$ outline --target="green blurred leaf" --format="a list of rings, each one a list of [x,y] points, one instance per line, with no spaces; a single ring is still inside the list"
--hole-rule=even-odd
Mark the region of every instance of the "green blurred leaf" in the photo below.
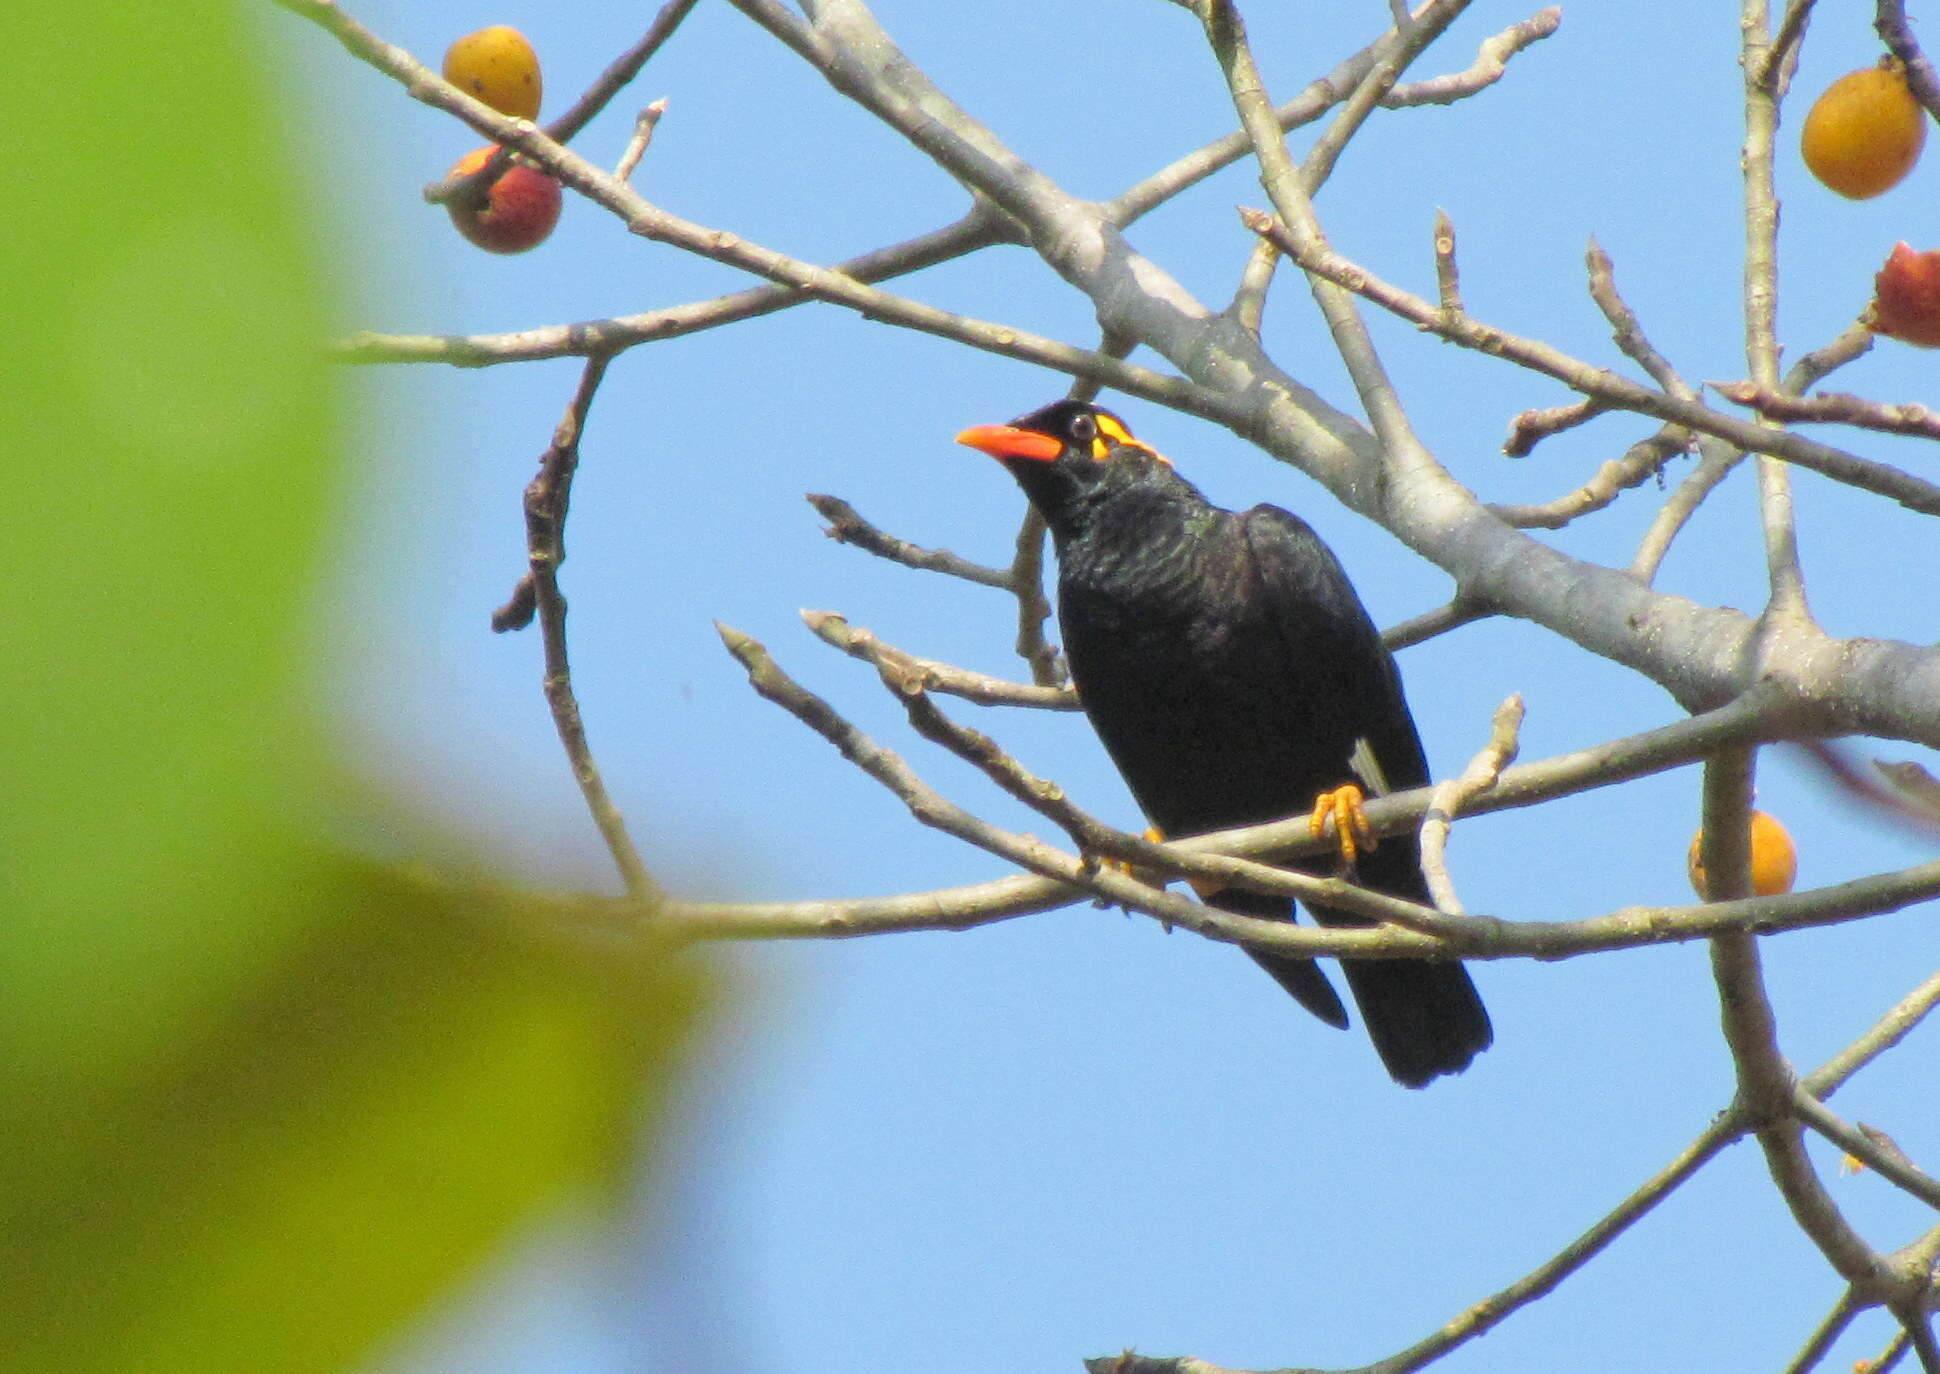
[[[26,1177],[12,1169],[0,1231],[9,1321],[0,1327],[0,1364],[17,1369],[325,1370],[343,1367],[417,1313],[526,1219],[572,1192],[617,1186],[640,1128],[655,1126],[705,990],[695,972],[609,956],[597,960],[518,932],[502,918],[510,899],[433,890],[380,867],[320,856],[287,895],[331,914],[330,928],[284,949],[282,966],[224,1009],[221,1022],[173,1051],[167,1066],[136,1087],[67,1112],[60,1133],[41,1133]]]
[[[0,662],[0,781],[0,1134],[0,1369],[324,1370],[367,1353],[540,1209],[613,1180],[643,1121],[650,1123],[704,999],[699,976],[609,956],[598,961],[512,931],[506,899],[444,890],[326,849],[303,831],[332,782],[303,693],[311,600],[342,493],[341,422],[322,353],[329,257],[301,223],[268,73],[229,6],[191,3],[167,7],[41,7],[26,44],[0,45],[0,103],[14,128],[58,131],[11,188],[0,240],[11,310],[0,340],[0,431],[9,435],[6,654]]]

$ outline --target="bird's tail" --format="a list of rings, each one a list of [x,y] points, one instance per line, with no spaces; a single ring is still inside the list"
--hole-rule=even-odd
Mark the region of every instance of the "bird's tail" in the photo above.
[[[1350,1024],[1344,1005],[1326,976],[1311,958],[1285,955],[1247,948],[1248,955],[1264,969],[1305,1009],[1326,1023],[1345,1030]],[[1235,888],[1216,893],[1208,899],[1211,905],[1239,914],[1270,920],[1292,921],[1292,904],[1289,899]]]
[[[1421,1088],[1437,1076],[1461,1072],[1494,1039],[1489,1017],[1467,972],[1460,963],[1419,960],[1343,960],[1342,967],[1373,1044],[1393,1080],[1410,1088]],[[1316,913],[1316,918],[1330,925],[1327,913]]]
[[[1460,1072],[1494,1039],[1490,1019],[1464,966],[1454,961],[1347,959],[1340,964],[1372,1042],[1390,1076],[1405,1087],[1421,1088],[1438,1076]],[[1249,949],[1247,953],[1308,1011],[1331,1025],[1344,1029],[1350,1023],[1338,994],[1314,960]],[[1397,836],[1363,860],[1359,877],[1367,885],[1426,902],[1425,886],[1414,863],[1413,846]],[[1214,895],[1212,905],[1241,914],[1280,921],[1291,919],[1291,903],[1282,898],[1232,889]],[[1366,926],[1366,920],[1331,908],[1309,908],[1316,921],[1327,926]]]
[[[1406,1087],[1421,1088],[1438,1075],[1459,1073],[1494,1040],[1490,1019],[1464,966],[1451,960],[1342,960],[1342,968],[1375,1047],[1391,1077]],[[1419,851],[1411,836],[1394,836],[1361,859],[1355,877],[1367,887],[1426,904],[1431,900],[1419,867]],[[1323,925],[1366,925],[1366,921],[1341,912],[1309,906],[1312,916]]]

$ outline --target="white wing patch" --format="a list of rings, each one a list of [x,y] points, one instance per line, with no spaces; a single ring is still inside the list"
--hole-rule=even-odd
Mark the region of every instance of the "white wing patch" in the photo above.
[[[1393,790],[1368,740],[1364,737],[1358,737],[1348,760],[1351,770],[1359,780],[1368,794],[1379,797],[1390,794]]]

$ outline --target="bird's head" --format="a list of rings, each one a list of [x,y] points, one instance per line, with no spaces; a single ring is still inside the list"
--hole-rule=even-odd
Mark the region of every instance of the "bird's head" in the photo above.
[[[1062,399],[1006,424],[976,426],[957,434],[956,441],[997,458],[1010,471],[1056,532],[1063,533],[1084,519],[1085,512],[1119,492],[1154,483],[1185,485],[1172,474],[1169,460],[1131,434],[1124,422],[1111,412],[1085,402]]]

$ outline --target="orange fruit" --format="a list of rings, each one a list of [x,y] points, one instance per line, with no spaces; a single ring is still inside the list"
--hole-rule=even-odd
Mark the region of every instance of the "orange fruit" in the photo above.
[[[541,104],[542,84],[538,57],[529,40],[517,29],[502,24],[478,30],[454,41],[445,54],[442,71],[446,80],[505,115],[535,120]]]
[[[1754,810],[1750,815],[1751,871],[1753,893],[1758,896],[1778,895],[1791,891],[1796,875],[1796,850],[1787,830],[1776,818],[1764,811]],[[1702,857],[1703,831],[1693,837],[1687,858],[1687,868],[1692,887],[1702,900],[1710,900]]]
[[[1836,81],[1815,102],[1805,120],[1801,137],[1801,152],[1809,169],[1827,187],[1848,198],[1867,199],[1891,189],[1909,173],[1921,153],[1926,133],[1926,114],[1910,92],[1902,69],[1891,61],[1852,72]]]
[[[515,160],[490,188],[483,207],[471,205],[456,197],[445,204],[454,225],[472,243],[488,251],[501,254],[521,253],[537,246],[551,234],[561,212],[563,198],[561,184],[545,172]],[[464,156],[447,174],[448,180],[480,169],[497,149],[495,145],[487,145]]]

